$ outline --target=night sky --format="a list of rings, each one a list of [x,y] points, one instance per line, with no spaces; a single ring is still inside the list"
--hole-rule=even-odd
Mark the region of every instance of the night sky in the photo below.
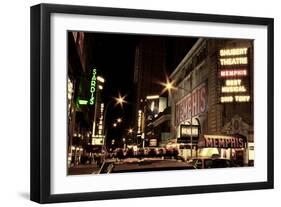
[[[121,134],[122,132],[117,129],[126,129],[133,127],[132,120],[132,107],[133,87],[134,61],[135,47],[137,43],[137,37],[125,35],[109,34],[102,34],[92,33],[88,35],[92,37],[93,64],[98,70],[99,75],[105,78],[104,91],[103,89],[102,98],[106,107],[106,104],[113,98],[118,96],[119,92],[122,96],[126,96],[125,100],[128,102],[123,105],[123,109],[120,105],[114,106],[114,103],[108,108],[107,117],[107,125],[111,127],[109,127],[108,136],[112,138],[117,135],[115,133]],[[117,128],[113,128],[112,125],[118,117],[122,117],[123,122],[121,123],[122,125]]]
[[[122,96],[126,95],[127,104],[124,104],[123,109],[119,106],[113,107],[109,107],[108,110],[107,124],[111,126],[117,118],[122,117],[123,121],[119,131],[112,128],[108,131],[108,135],[111,139],[118,135],[122,134],[122,130],[128,129],[134,126],[132,122],[133,112],[133,105],[136,100],[133,100],[134,94],[133,86],[134,70],[134,61],[136,47],[142,39],[148,37],[144,35],[129,35],[121,34],[99,33],[85,33],[85,39],[89,39],[85,46],[92,56],[87,58],[91,62],[88,64],[98,69],[98,74],[105,78],[106,81],[104,85],[103,96],[102,98],[105,105],[114,97],[117,97],[119,92]],[[171,73],[197,40],[196,38],[180,37],[157,36],[153,36],[153,38],[160,38],[164,40],[165,47],[167,51],[166,57],[167,73]]]

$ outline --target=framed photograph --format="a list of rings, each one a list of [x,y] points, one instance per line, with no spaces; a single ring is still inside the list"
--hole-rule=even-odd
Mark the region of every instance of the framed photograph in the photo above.
[[[31,200],[41,203],[63,202],[201,193],[265,189],[273,189],[273,50],[273,19],[269,18],[187,13],[160,11],[45,4],[31,6]]]

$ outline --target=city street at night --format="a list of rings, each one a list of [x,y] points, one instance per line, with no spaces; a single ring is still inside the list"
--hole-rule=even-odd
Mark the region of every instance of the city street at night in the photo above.
[[[220,39],[129,34],[97,33],[70,31],[68,35],[68,81],[67,85],[68,97],[68,175],[141,172],[165,170],[190,170],[210,168],[241,167],[254,165],[253,93],[253,41],[245,39]]]

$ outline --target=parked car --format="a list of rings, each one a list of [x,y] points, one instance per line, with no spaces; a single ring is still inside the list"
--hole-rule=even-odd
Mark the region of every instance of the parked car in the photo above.
[[[150,157],[156,157],[157,155],[156,149],[152,148],[151,147],[148,151],[148,152],[147,156]]]
[[[145,153],[144,148],[143,150],[142,148],[138,150],[137,153],[136,157],[138,157],[140,159],[144,157],[145,157]]]
[[[237,166],[231,160],[223,158],[213,157],[209,157],[203,158],[203,157],[201,158],[196,158],[191,160],[193,161],[189,162],[197,169],[215,168],[220,168],[233,167]]]
[[[174,148],[168,148],[170,149],[166,149],[165,152],[164,157],[167,159],[171,159],[172,158],[177,159],[179,153],[178,149]]]
[[[156,171],[173,170],[182,170],[195,169],[195,167],[184,162],[180,162],[176,160],[164,160],[144,159],[146,160],[141,160],[133,162],[105,163],[104,164],[102,168],[99,172],[100,173],[119,173],[138,172]]]

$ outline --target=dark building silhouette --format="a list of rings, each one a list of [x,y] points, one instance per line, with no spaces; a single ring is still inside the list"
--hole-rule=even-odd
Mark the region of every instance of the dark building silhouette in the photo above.
[[[163,89],[163,87],[160,83],[166,82],[167,77],[178,64],[195,42],[196,38],[173,37],[151,36],[142,36],[139,40],[136,46],[135,54],[134,71],[135,102],[136,103],[133,110],[133,118],[135,125],[135,131],[138,137],[137,141],[138,145],[141,141],[140,136],[144,129],[144,126],[141,126],[142,130],[140,132],[138,124],[139,111],[144,112],[144,108],[146,104],[146,97],[149,95],[159,95]],[[146,116],[142,115],[142,119]],[[144,123],[143,119],[141,122]]]

